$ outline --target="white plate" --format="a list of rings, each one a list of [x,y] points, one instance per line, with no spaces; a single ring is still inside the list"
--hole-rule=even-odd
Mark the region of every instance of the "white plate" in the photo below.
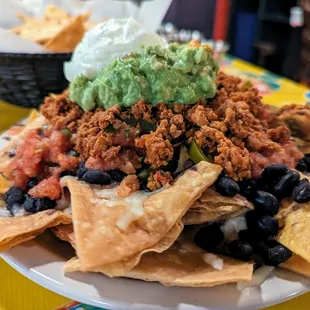
[[[70,246],[56,239],[51,234],[47,233],[32,241],[28,242],[23,245],[16,247],[1,255],[3,259],[19,272],[33,281],[48,289],[77,301],[99,307],[118,310],[128,309],[143,310],[158,309],[162,310],[171,309],[190,310],[213,309],[251,309],[260,308],[285,301],[306,292],[310,289],[310,280],[292,273],[281,270],[277,271],[259,287],[245,289],[242,293],[237,290],[235,284],[226,285],[213,288],[188,288],[166,287],[156,283],[150,283],[134,280],[117,278],[111,279],[100,274],[82,273],[76,273],[63,276],[63,265],[66,260],[73,256],[73,251]],[[8,142],[0,138],[0,149]]]

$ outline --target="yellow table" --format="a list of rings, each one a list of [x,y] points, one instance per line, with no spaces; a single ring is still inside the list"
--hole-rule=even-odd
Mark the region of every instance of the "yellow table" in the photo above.
[[[0,281],[0,310],[15,310],[19,309],[38,310],[51,310],[67,302],[68,299],[45,289],[25,278],[9,266],[0,258],[0,272],[2,276],[2,281]],[[308,95],[310,100],[309,90],[303,86],[278,76],[268,73],[262,69],[228,56],[223,64],[222,68],[226,73],[243,77],[259,88],[264,98],[264,102],[276,106],[294,102],[296,103],[303,104],[308,101]],[[0,102],[0,132],[27,116],[29,110],[17,107]],[[310,292],[295,299],[267,309],[272,310],[289,310],[293,309],[304,310],[310,309]]]

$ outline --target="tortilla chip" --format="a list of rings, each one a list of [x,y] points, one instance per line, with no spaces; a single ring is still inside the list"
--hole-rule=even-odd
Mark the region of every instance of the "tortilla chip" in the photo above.
[[[75,48],[77,44],[81,41],[85,33],[84,24],[82,16],[77,16],[74,20],[65,27],[56,35],[47,42],[44,47],[46,49],[53,52],[57,52],[61,53],[66,52],[72,52]]]
[[[284,263],[280,265],[280,267],[290,271],[292,271],[301,275],[308,277],[310,277],[310,263],[305,260],[299,256],[295,254],[293,254],[293,255],[289,260]]]
[[[10,162],[11,162],[12,158],[8,156],[8,152],[10,149],[14,149],[20,144],[23,142],[23,139],[29,131],[36,128],[40,128],[46,123],[46,119],[41,115],[40,115],[30,123],[25,126],[21,133],[16,136],[12,137],[11,141],[0,151],[0,173],[2,173],[6,168]]]
[[[288,212],[284,221],[284,226],[278,235],[278,241],[289,249],[294,253],[300,256],[308,262],[310,262],[310,246],[309,242],[310,238],[310,203],[299,204],[297,203],[290,206],[291,212]]]
[[[57,226],[61,224],[70,224],[71,220],[67,215],[60,211],[54,210],[48,210],[27,216],[14,217],[8,218],[0,218],[0,229],[1,233],[0,238],[0,251],[5,251],[13,247],[35,238],[35,237],[44,232],[47,228]]]
[[[67,225],[61,225],[54,227],[51,228],[51,230],[56,237],[71,244],[74,249],[75,245],[75,238],[74,236],[73,225],[71,224]]]
[[[98,198],[90,185],[69,177],[63,178],[63,185],[68,187],[71,194],[72,214],[76,243],[77,255],[81,261],[82,269],[85,271],[121,261],[155,245],[170,231],[175,224],[179,222],[183,216],[194,202],[208,186],[212,185],[217,178],[222,169],[220,166],[211,164],[206,162],[201,162],[192,169],[187,170],[183,175],[179,177],[173,185],[166,189],[154,194],[143,202],[143,215],[135,221],[132,221],[125,230],[121,229],[117,226],[118,221],[129,211],[127,206],[123,204],[110,206],[107,205],[103,199],[101,204]]]
[[[131,257],[123,260],[124,261],[117,262],[103,266],[102,267],[90,270],[90,271],[95,272],[99,272],[107,275],[110,277],[123,276],[137,265],[138,265],[141,259],[142,255],[143,255],[149,252],[153,252],[160,253],[166,250],[171,247],[176,240],[180,234],[183,228],[181,221],[173,227],[164,238],[160,240],[157,244],[150,248],[146,249]],[[76,257],[67,262],[64,267],[65,272],[69,273],[70,272],[82,271],[81,266],[80,260]]]
[[[67,12],[60,8],[52,4],[48,4],[45,9],[44,16],[45,19],[56,20],[68,19],[70,16]]]
[[[226,257],[221,257],[224,261],[222,270],[215,269],[204,261],[203,256],[207,253],[192,243],[188,244],[177,241],[171,248],[164,252],[159,254],[155,253],[150,253],[143,256],[138,266],[126,274],[126,277],[148,281],[155,281],[167,286],[209,287],[234,282],[244,281],[247,282],[252,279],[253,267],[252,263],[238,261],[234,259]]]
[[[1,195],[7,192],[11,186],[11,183],[7,180],[0,174],[0,195]]]
[[[194,204],[185,215],[182,221],[186,225],[200,224],[212,221],[225,220],[236,217],[250,210],[254,209],[254,206],[245,198],[237,194],[235,197],[225,197],[218,193],[208,188],[202,195]]]

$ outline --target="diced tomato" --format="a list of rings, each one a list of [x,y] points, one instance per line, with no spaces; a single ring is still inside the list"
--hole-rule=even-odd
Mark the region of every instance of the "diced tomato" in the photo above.
[[[66,170],[73,171],[77,170],[77,169],[79,165],[79,159],[75,157],[62,154],[59,154],[57,159],[59,164],[62,169],[62,170]]]
[[[51,177],[43,180],[36,186],[32,188],[29,192],[29,194],[33,196],[38,198],[42,198],[47,197],[53,200],[60,198],[62,190],[61,187],[60,183],[58,178],[54,176]]]
[[[48,162],[57,162],[58,158],[58,155],[66,152],[70,150],[71,145],[69,139],[60,132],[58,131],[53,131],[50,136],[49,139],[49,144],[50,152],[49,150],[48,157],[44,159]]]

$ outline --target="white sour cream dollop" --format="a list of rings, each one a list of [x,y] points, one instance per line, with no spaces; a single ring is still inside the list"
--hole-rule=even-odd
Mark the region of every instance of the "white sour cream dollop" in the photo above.
[[[89,79],[94,79],[99,71],[105,66],[115,59],[126,55],[132,52],[136,52],[142,49],[142,46],[146,46],[154,44],[164,47],[166,44],[164,40],[160,38],[157,34],[147,31],[143,26],[133,19],[111,19],[97,25],[88,32],[87,32],[82,41],[77,47],[73,54],[72,59],[64,65],[64,72],[67,79],[71,81],[76,77],[81,74],[85,76]]]

